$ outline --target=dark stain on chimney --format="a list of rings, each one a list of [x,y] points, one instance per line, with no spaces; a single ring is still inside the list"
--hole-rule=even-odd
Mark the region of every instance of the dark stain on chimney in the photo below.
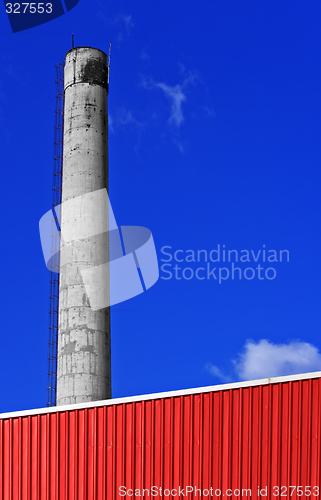
[[[94,346],[92,345],[88,345],[86,346],[82,346],[80,349],[80,351],[87,352],[94,352]]]
[[[100,85],[107,88],[107,68],[105,64],[101,61],[96,59],[89,59],[87,63],[82,66],[80,72],[80,78],[83,83],[86,83]]]
[[[65,345],[62,349],[62,354],[67,355],[65,354],[70,354],[75,351],[76,342],[74,341]]]

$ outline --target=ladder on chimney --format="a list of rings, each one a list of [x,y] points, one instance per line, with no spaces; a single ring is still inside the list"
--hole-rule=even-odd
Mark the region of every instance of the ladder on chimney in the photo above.
[[[52,225],[52,252],[54,256],[52,260],[50,275],[50,298],[49,321],[49,345],[48,368],[47,407],[56,406],[57,390],[57,363],[59,312],[59,255],[60,237],[59,232],[60,224],[54,211],[53,210]],[[52,209],[61,204],[62,190],[63,156],[64,113],[64,90],[63,86],[64,76],[64,63],[60,63],[55,66],[56,72],[55,86],[56,90],[55,123],[54,128],[54,151],[53,174],[52,201]]]

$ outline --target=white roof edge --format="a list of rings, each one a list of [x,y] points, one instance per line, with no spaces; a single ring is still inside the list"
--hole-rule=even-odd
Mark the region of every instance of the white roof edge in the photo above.
[[[50,407],[12,412],[4,413],[0,414],[0,419],[7,419],[11,418],[44,414],[69,411],[89,408],[106,406],[157,399],[164,398],[203,393],[222,391],[231,389],[244,388],[254,386],[273,384],[292,381],[317,378],[321,378],[321,371],[307,373],[261,379],[256,380],[232,383],[225,384],[172,391],[120,398],[96,401],[87,403],[82,403],[70,405]]]

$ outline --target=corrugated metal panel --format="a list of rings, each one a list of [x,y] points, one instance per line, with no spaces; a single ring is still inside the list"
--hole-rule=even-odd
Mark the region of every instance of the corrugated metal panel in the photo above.
[[[320,434],[321,416],[321,378],[314,378],[195,394],[190,394],[94,407],[5,418],[0,419],[0,500],[109,500],[122,498],[119,494],[121,486],[134,490],[143,497],[143,489],[150,490],[154,485],[155,498],[162,498],[165,490],[175,489],[178,497],[179,487],[184,490],[184,498],[204,499],[212,486],[212,494],[229,496],[230,490],[251,489],[251,498],[258,498],[257,487],[267,488],[267,498],[278,498],[276,487],[284,487],[282,491],[288,499],[291,495],[290,486],[303,486],[303,498],[309,496],[305,486],[311,486],[313,499],[321,480],[320,468],[321,446]],[[186,494],[186,486],[197,487],[200,491]],[[292,493],[292,499],[301,496],[300,488]]]

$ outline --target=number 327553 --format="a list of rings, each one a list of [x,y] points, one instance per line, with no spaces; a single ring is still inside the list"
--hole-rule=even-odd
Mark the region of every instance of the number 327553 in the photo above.
[[[28,12],[33,13],[51,13],[52,11],[52,4],[50,3],[17,3],[11,4],[13,3],[7,3],[6,6],[6,11],[8,14],[13,13],[21,13],[23,14]]]

